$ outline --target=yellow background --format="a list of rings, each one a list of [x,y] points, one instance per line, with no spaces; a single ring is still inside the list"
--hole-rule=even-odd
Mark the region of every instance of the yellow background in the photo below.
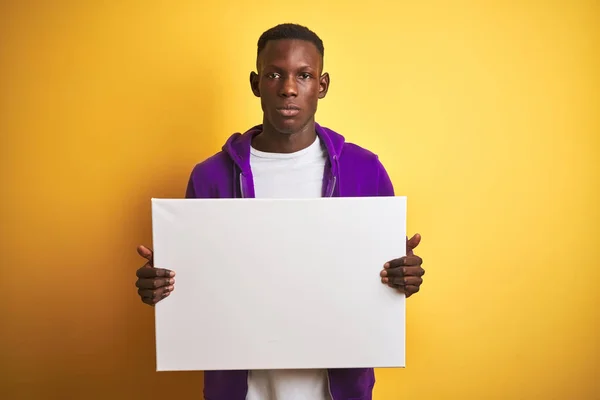
[[[4,1],[0,3],[0,68],[1,258],[0,387],[3,399],[201,399],[202,373],[158,373],[154,371],[153,310],[137,299],[134,272],[141,262],[134,248],[141,243],[151,245],[150,197],[182,197],[192,165],[219,150],[227,136],[261,121],[260,102],[251,93],[247,78],[255,63],[256,40],[264,30],[280,22],[300,22],[315,30],[325,41],[325,65],[333,80],[328,97],[319,104],[318,121],[381,155],[399,194],[409,198],[409,232],[424,235],[417,253],[424,258],[427,271],[422,291],[408,301],[407,369],[378,371],[375,399],[600,399],[599,225],[600,49],[600,4],[596,1],[355,1],[284,2],[278,1]]]

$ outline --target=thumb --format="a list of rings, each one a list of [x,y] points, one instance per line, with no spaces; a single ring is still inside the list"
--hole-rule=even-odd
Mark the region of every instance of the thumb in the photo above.
[[[138,254],[142,257],[148,260],[148,262],[149,266],[153,267],[153,254],[152,250],[151,250],[146,247],[142,245],[139,245],[137,249]]]
[[[407,238],[406,248],[407,254],[408,255],[414,255],[413,251],[419,244],[421,240],[421,235],[417,233],[409,239]]]

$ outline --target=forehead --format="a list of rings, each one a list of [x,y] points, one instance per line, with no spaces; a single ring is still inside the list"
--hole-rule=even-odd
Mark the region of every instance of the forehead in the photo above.
[[[308,66],[318,70],[322,65],[322,58],[317,48],[312,42],[303,40],[293,39],[282,39],[276,40],[268,41],[258,57],[258,66],[263,68],[271,66],[281,68],[296,68]]]

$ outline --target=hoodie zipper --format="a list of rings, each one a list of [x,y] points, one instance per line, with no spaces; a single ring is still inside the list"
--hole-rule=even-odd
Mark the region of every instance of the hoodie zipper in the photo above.
[[[328,187],[328,189],[325,197],[332,197],[335,187],[337,179],[336,178],[338,177],[334,176],[333,176]]]
[[[243,181],[243,175],[241,172],[239,175],[240,186],[240,190],[241,198],[245,198],[244,188]]]
[[[334,172],[335,171],[331,170],[328,172],[332,175],[329,182],[329,185],[325,194],[325,197],[333,197],[333,195],[337,181],[337,177]],[[335,166],[335,170],[338,170],[338,162],[337,155],[333,155],[333,164],[335,164],[330,166],[333,169]]]

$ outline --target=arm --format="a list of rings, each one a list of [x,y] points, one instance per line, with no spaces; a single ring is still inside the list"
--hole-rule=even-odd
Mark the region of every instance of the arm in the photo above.
[[[422,267],[422,260],[419,256],[415,255],[413,251],[418,245],[421,239],[421,235],[417,234],[406,241],[406,256],[387,262],[380,274],[382,283],[401,290],[405,293],[407,298],[419,291],[421,285],[423,281],[422,277],[426,271]],[[387,172],[380,161],[378,159],[378,185],[377,192],[378,196],[394,196],[395,194],[393,185]]]
[[[377,196],[394,196],[395,192],[393,184],[385,168],[378,157],[377,160],[377,180],[378,178],[377,187]]]

